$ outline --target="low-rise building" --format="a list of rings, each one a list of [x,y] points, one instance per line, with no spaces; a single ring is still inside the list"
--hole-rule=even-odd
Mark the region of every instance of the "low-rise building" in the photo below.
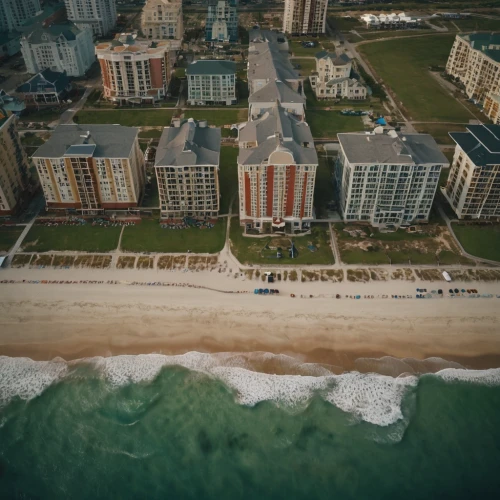
[[[143,8],[141,20],[141,30],[144,36],[150,39],[158,40],[167,39],[173,39],[182,40],[184,31],[183,24],[182,0],[147,0],[146,4]]]
[[[310,129],[307,123],[299,120],[277,104],[257,119],[247,122],[239,131],[238,177],[239,186],[240,224],[263,231],[266,222],[276,229],[283,229],[288,222],[293,230],[306,229],[314,218],[313,200],[315,179],[318,159]]]
[[[421,20],[407,15],[403,12],[398,13],[382,14],[378,15],[366,14],[360,16],[361,23],[365,23],[367,29],[404,29],[415,28],[420,25]]]
[[[220,128],[208,128],[206,120],[197,122],[191,118],[183,121],[174,119],[171,127],[164,128],[156,153],[155,168],[159,192],[161,216],[167,219],[180,219],[187,217],[202,219],[217,217],[219,210],[219,200],[220,196],[218,175],[220,155],[221,132]]]
[[[484,112],[493,123],[494,124],[500,125],[500,94],[496,94],[491,91],[486,97],[484,104]]]
[[[22,112],[26,107],[25,101],[20,99],[16,96],[12,96],[8,94],[2,89],[0,89],[0,108],[3,108],[7,113],[11,113],[17,115],[15,116],[20,116]]]
[[[39,23],[30,26],[25,29],[21,41],[21,49],[28,73],[35,74],[47,68],[59,72],[66,72],[69,77],[79,77],[85,74],[95,60],[94,49],[91,30],[87,29],[80,29],[70,21],[55,24],[45,27]]]
[[[142,40],[138,40],[136,34],[130,33],[123,33],[111,42],[103,42],[96,46],[95,51],[102,71],[104,97],[119,104],[148,102],[153,103],[166,97],[171,72],[176,59],[176,51],[180,49],[180,40],[164,40],[156,42]]]
[[[231,42],[233,43],[238,41],[238,23],[237,0],[209,0],[205,29],[205,40],[208,42]]]
[[[330,99],[343,98],[356,100],[365,99],[367,96],[367,89],[356,79],[351,77],[352,69],[352,60],[344,53],[339,55],[325,51],[320,51],[315,55],[316,65],[316,70],[310,77],[310,82],[317,99]]]
[[[85,214],[97,214],[106,209],[129,209],[138,205],[142,196],[145,182],[144,157],[139,147],[138,136],[139,129],[117,125],[58,125],[45,144],[38,148],[33,157],[44,193],[47,208],[58,209],[73,209]]]
[[[23,198],[24,193],[29,189],[30,183],[30,179],[29,170],[30,166],[28,158],[21,144],[20,137],[17,130],[17,119],[16,115],[11,113],[0,106],[0,215],[7,215],[14,214],[18,209]]]
[[[442,191],[459,219],[495,219],[500,217],[500,125],[467,125],[467,132],[454,132],[449,134],[456,144],[454,156],[446,186]]]
[[[19,86],[16,91],[24,100],[27,106],[39,107],[48,106],[60,105],[72,87],[66,72],[55,72],[49,69],[45,69],[32,77],[26,82]]]
[[[345,222],[363,222],[380,228],[397,228],[405,224],[428,222],[431,208],[438,184],[441,169],[449,164],[447,160],[432,137],[427,134],[401,134],[394,131],[381,134],[353,133],[338,133],[340,149],[335,169],[335,175],[338,194],[340,212]]]
[[[473,33],[469,34],[457,34],[446,65],[446,72],[451,76],[459,80],[464,86],[465,91],[468,97],[483,102],[488,94],[500,94],[500,33]]]
[[[190,64],[186,71],[188,86],[188,102],[192,105],[220,104],[229,105],[236,104],[236,67],[234,62],[222,60],[197,60]]]

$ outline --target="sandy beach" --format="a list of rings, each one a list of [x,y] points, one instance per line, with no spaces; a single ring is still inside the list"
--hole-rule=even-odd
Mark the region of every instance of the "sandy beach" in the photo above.
[[[21,356],[44,360],[60,356],[67,360],[98,355],[104,356],[147,353],[179,354],[191,351],[208,352],[266,352],[291,355],[305,362],[327,364],[336,372],[353,369],[389,373],[405,371],[396,362],[374,361],[385,356],[422,360],[433,357],[443,358],[469,368],[485,368],[500,367],[500,299],[440,298],[424,300],[375,298],[383,294],[415,294],[415,287],[436,288],[435,284],[400,281],[369,283],[279,283],[280,296],[265,297],[253,295],[255,283],[221,274],[207,272],[193,273],[174,272],[10,269],[2,271],[1,279],[52,280],[120,280],[120,284],[0,284],[0,355]],[[500,293],[500,285],[495,283],[476,283],[481,293]],[[132,281],[161,281],[171,286],[133,286]],[[344,296],[357,293],[376,297],[371,299],[352,300]],[[212,288],[220,291],[178,286],[174,283],[183,283]],[[421,370],[434,371],[432,362],[427,362]],[[333,297],[338,293],[343,296],[339,301]],[[234,290],[241,293],[221,293]]]

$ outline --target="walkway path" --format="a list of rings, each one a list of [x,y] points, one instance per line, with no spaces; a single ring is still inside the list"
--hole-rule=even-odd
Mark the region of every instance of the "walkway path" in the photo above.
[[[38,215],[38,211],[31,221],[27,223],[24,229],[14,245],[12,247],[7,255],[6,262],[3,267],[9,267],[15,254],[20,248],[24,240],[34,223]]]
[[[333,252],[335,260],[335,264],[336,264],[340,267],[342,267],[342,263],[335,235],[335,232],[332,226],[332,222],[329,222],[329,226],[331,243],[332,252]]]

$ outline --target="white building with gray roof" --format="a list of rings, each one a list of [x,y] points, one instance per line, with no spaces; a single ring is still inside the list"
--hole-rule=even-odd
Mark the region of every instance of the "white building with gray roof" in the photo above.
[[[219,210],[219,200],[220,196],[218,174],[219,169],[221,134],[220,128],[209,128],[205,120],[197,121],[191,118],[187,120],[174,119],[171,127],[165,127],[162,133],[156,153],[155,168],[159,192],[161,216],[166,219],[180,219],[187,217],[202,219],[217,217]]]
[[[71,124],[57,126],[49,140],[39,148],[32,157],[37,169],[48,209],[73,209],[85,214],[97,214],[106,209],[127,209],[138,206],[143,193],[145,179],[144,158],[139,146],[138,137],[139,128],[116,125]]]
[[[292,229],[304,229],[314,219],[313,208],[314,185],[318,159],[310,129],[307,123],[298,119],[277,104],[261,116],[245,124],[239,132],[238,178],[239,184],[240,224],[262,231],[267,223],[278,229],[283,229],[288,222]]]
[[[427,134],[404,134],[391,131],[382,134],[364,133],[338,133],[340,148],[335,170],[335,174],[339,200],[339,208],[345,222],[363,222],[380,228],[396,228],[414,223],[428,222],[431,208],[438,184],[441,169],[450,165],[433,138]]]
[[[236,104],[236,66],[234,62],[225,60],[196,60],[187,67],[186,74],[188,85],[188,102],[192,105],[199,105],[216,104],[231,105]]]

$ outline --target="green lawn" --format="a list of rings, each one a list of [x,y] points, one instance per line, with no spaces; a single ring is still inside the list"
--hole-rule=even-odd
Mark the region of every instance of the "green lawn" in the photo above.
[[[231,146],[222,146],[220,156],[219,184],[221,197],[220,204],[220,214],[227,214],[229,210],[229,206],[231,199],[238,191],[238,183],[237,160],[239,149]]]
[[[313,109],[315,110],[308,110],[306,114],[306,119],[311,129],[311,132],[314,138],[329,138],[336,139],[337,133],[344,132],[364,131],[364,126],[360,117],[350,116],[342,116],[339,111],[334,110],[330,111]]]
[[[445,66],[454,38],[453,34],[440,36],[424,37],[380,42],[359,46],[358,50],[364,54],[379,76],[397,95],[397,100],[402,102],[406,112],[407,118],[418,121],[442,121],[467,123],[472,116],[431,76],[428,70],[429,66]]]
[[[35,252],[62,251],[110,252],[117,248],[121,227],[103,227],[99,226],[93,227],[90,223],[83,226],[61,226],[51,227],[40,225],[34,225],[28,234],[23,243],[22,247],[24,251]]]
[[[9,251],[12,246],[17,240],[22,232],[24,228],[23,227],[9,226],[0,226],[0,252],[5,252]]]
[[[89,123],[96,124],[119,124],[125,126],[170,126],[171,121],[173,114],[173,110],[169,109],[160,108],[152,110],[131,109],[117,110],[82,110],[77,113],[74,121],[81,124]]]
[[[189,251],[196,253],[218,253],[223,247],[225,242],[226,224],[225,219],[218,220],[213,229],[204,229],[192,228],[175,230],[161,228],[157,219],[143,219],[140,224],[126,227],[123,234],[121,244],[121,250],[131,252],[183,253]]]
[[[334,263],[334,259],[330,244],[330,237],[327,224],[314,224],[311,235],[295,237],[268,237],[258,238],[243,235],[243,230],[237,219],[232,219],[230,232],[231,250],[241,263],[246,264],[289,265],[325,265]],[[290,239],[294,242],[298,255],[295,259],[290,258],[288,250],[291,246]],[[282,249],[282,258],[278,259],[276,257],[278,247]],[[317,251],[312,251],[307,247],[311,245],[315,246]]]
[[[498,19],[481,18],[476,17],[472,17],[468,19],[444,20],[445,19],[440,20],[443,26],[448,27],[448,29],[456,31],[455,24],[462,32],[479,31],[500,31],[500,24]]]
[[[467,129],[465,124],[450,124],[428,123],[422,123],[420,124],[415,124],[414,126],[417,131],[421,133],[426,133],[432,135],[438,144],[451,145],[455,144],[449,135],[449,132],[463,132]]]
[[[364,26],[360,21],[358,16],[353,16],[348,18],[341,15],[337,16],[328,16],[328,21],[333,22],[337,30],[342,31],[349,31],[353,29],[358,30]]]
[[[361,42],[363,39],[368,40],[375,40],[385,38],[403,37],[423,35],[434,35],[438,33],[434,30],[430,29],[422,29],[418,30],[410,30],[406,31],[400,30],[391,31],[383,30],[375,32],[368,32],[366,33],[361,30],[356,31],[364,38],[357,38],[356,42]]]
[[[313,71],[316,71],[316,63],[315,59],[295,58],[291,58],[290,60],[295,69],[296,68],[300,75],[308,77]]]
[[[294,40],[290,42],[289,46],[291,51],[295,57],[305,56],[309,57],[314,57],[316,53],[322,50],[322,47],[318,44],[318,40],[304,38],[299,41]],[[318,45],[309,48],[303,47],[301,43],[303,41],[313,41]]]
[[[145,194],[144,195],[141,206],[144,207],[159,208],[159,194],[156,176],[154,171],[153,173],[150,184],[146,186]]]
[[[493,260],[500,261],[500,226],[469,225],[469,226],[453,224],[453,231],[466,251],[472,255],[482,258]]]
[[[184,118],[193,118],[196,120],[200,120],[204,119],[208,120],[209,125],[221,126],[226,125],[230,125],[241,122],[246,121],[248,116],[248,112],[247,109],[235,109],[228,106],[228,109],[216,110],[208,108],[206,109],[187,109],[183,110]]]

